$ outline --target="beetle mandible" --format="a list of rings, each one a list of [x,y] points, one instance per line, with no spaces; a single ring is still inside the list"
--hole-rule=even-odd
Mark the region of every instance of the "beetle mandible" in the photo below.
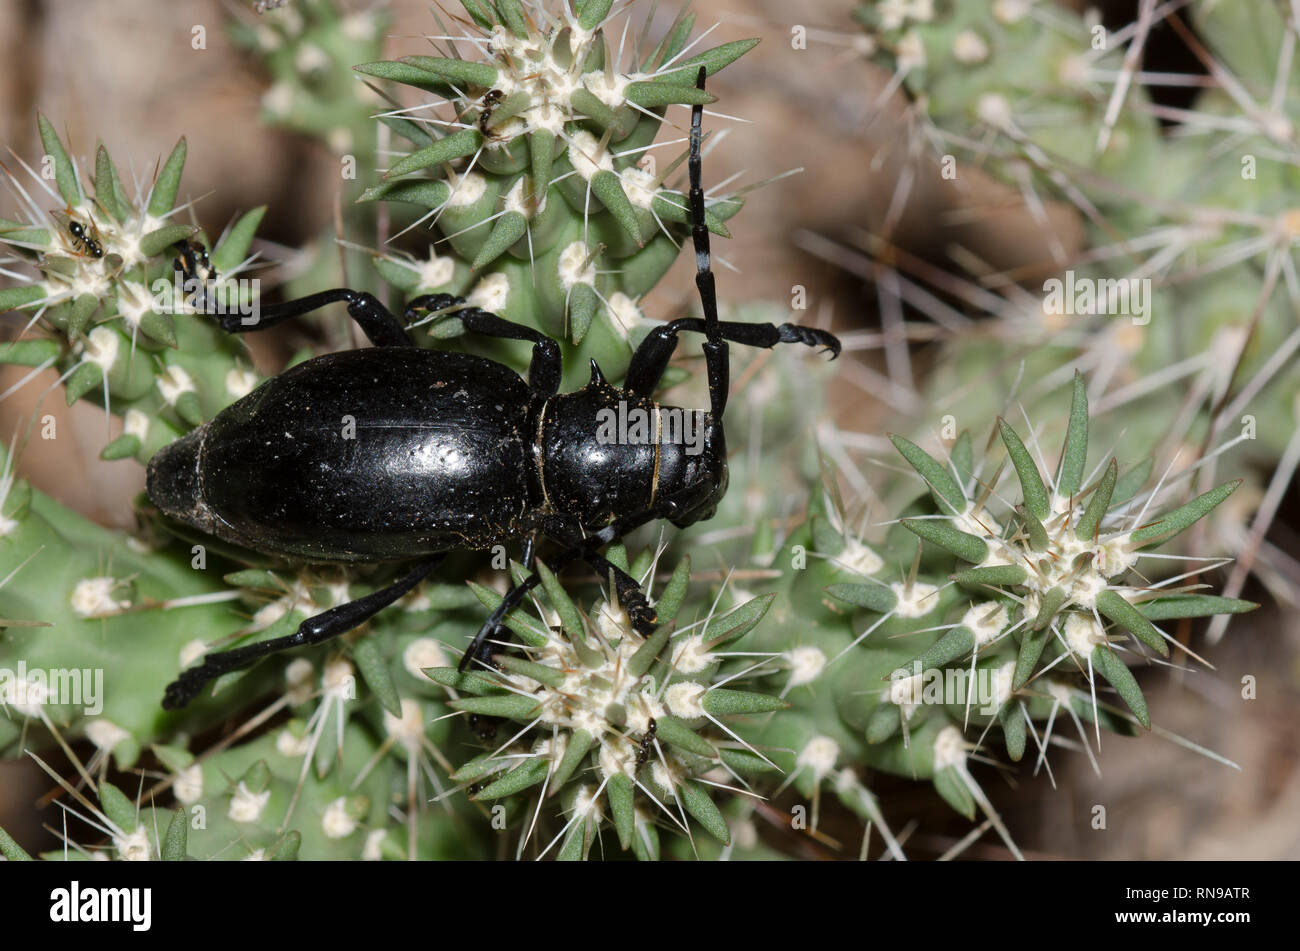
[[[290,635],[208,655],[167,687],[163,707],[182,708],[211,680],[281,650],[324,642],[352,630],[409,592],[452,550],[488,548],[506,539],[522,539],[526,579],[509,590],[465,652],[459,665],[489,664],[502,619],[541,581],[532,564],[539,538],[559,545],[556,568],[581,560],[613,584],[635,630],[643,637],[653,633],[657,616],[636,581],[600,555],[603,547],[647,522],[664,517],[680,528],[712,516],[728,485],[727,455],[722,424],[729,385],[728,342],[769,349],[782,342],[822,347],[838,357],[841,343],[826,331],[793,325],[719,321],[701,179],[702,105],[692,111],[689,152],[690,206],[702,318],[680,318],[654,328],[635,349],[621,390],[606,382],[593,360],[591,381],[581,390],[560,395],[560,345],[546,335],[445,295],[423,295],[407,303],[407,323],[423,311],[454,313],[466,332],[533,343],[527,382],[501,363],[472,355],[415,347],[400,321],[370,294],[340,287],[264,308],[252,325],[236,312],[218,317],[227,332],[258,330],[338,301],[375,346],[316,357],[275,376],[195,430],[156,453],[148,465],[147,495],[163,513],[216,537],[270,555],[311,563],[357,564],[414,561],[411,570],[389,586],[309,618]],[[708,411],[661,407],[651,399],[683,332],[703,333],[710,406]],[[622,402],[659,422],[663,412],[691,413],[703,436],[699,446],[659,441],[625,445],[598,438],[599,419]],[[181,241],[176,269],[201,286],[214,275],[202,249]],[[356,439],[340,438],[343,417],[356,419]],[[701,67],[696,84],[703,90],[707,71]]]

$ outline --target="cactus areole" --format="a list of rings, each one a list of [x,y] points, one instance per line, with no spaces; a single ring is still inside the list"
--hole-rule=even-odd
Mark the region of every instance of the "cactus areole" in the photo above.
[[[222,314],[221,326],[232,333],[260,329],[332,303],[341,302],[375,347],[324,355],[283,372],[154,456],[148,468],[148,495],[164,513],[225,540],[273,555],[334,563],[415,562],[411,571],[388,587],[308,619],[291,635],[208,656],[167,687],[163,707],[184,707],[205,683],[274,652],[328,640],[356,627],[404,595],[434,570],[449,550],[487,548],[506,539],[524,540],[524,564],[531,572],[537,540],[548,539],[562,548],[555,565],[583,561],[603,577],[610,577],[634,627],[644,637],[653,633],[657,616],[635,580],[598,554],[601,548],[642,524],[664,517],[680,527],[711,517],[728,484],[723,423],[728,381],[728,342],[769,348],[783,342],[825,347],[838,356],[840,342],[827,332],[798,326],[719,321],[701,183],[701,106],[693,110],[690,156],[691,204],[703,318],[682,318],[660,326],[635,351],[622,390],[607,383],[593,360],[591,382],[578,392],[560,394],[560,346],[547,336],[444,294],[419,296],[408,303],[408,322],[421,310],[454,316],[468,332],[534,344],[527,383],[506,366],[478,356],[416,348],[399,320],[371,295],[341,287],[262,309],[254,321],[242,314]],[[684,330],[704,334],[711,406],[708,412],[658,406],[652,397]],[[541,579],[535,571],[511,590],[484,624],[460,663],[489,665],[503,619]],[[212,274],[182,242],[177,267],[199,294]]]

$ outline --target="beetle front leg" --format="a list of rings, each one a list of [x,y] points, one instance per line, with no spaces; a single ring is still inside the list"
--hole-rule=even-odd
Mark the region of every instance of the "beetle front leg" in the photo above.
[[[627,612],[635,630],[643,637],[649,637],[655,631],[657,616],[637,581],[598,554],[571,549],[554,561],[554,570],[559,571],[573,561],[582,559],[602,578],[612,577],[619,601]],[[535,571],[504,594],[502,601],[483,624],[465,651],[458,665],[458,671],[464,673],[473,666],[486,668],[491,666],[491,656],[503,645],[491,639],[497,630],[502,629],[505,617],[522,603],[524,597],[541,583],[540,575]]]
[[[372,294],[339,288],[320,292],[298,299],[257,308],[252,314],[228,313],[220,316],[219,321],[223,329],[232,333],[241,333],[261,330],[335,302],[346,302],[349,315],[376,347],[415,346],[400,321]]]
[[[346,302],[349,315],[375,346],[414,346],[399,320],[373,295],[343,287],[272,305],[258,305],[251,314],[242,312],[218,312],[218,322],[225,332],[238,333],[258,331],[336,302]],[[203,307],[203,289],[218,276],[201,247],[194,247],[185,242],[178,242],[175,246],[179,255],[174,266],[182,275],[186,289],[194,287],[199,308]]]
[[[712,414],[719,419],[726,403],[727,375],[726,347],[728,341],[746,346],[768,348],[791,343],[822,347],[836,358],[841,351],[840,340],[828,332],[791,323],[780,324],[718,321],[713,325],[720,342],[705,342],[704,347],[709,367],[709,383]],[[679,342],[679,334],[683,332],[709,333],[709,321],[698,318],[681,318],[655,328],[641,342],[630,361],[624,384],[625,391],[635,396],[651,398],[660,381]]]
[[[408,302],[405,314],[408,323],[413,323],[419,311],[446,312],[446,316],[459,319],[465,331],[493,338],[518,340],[534,343],[528,376],[530,389],[534,396],[546,399],[558,393],[562,372],[562,361],[560,347],[554,339],[530,327],[511,321],[468,304],[464,299],[448,294],[421,295]]]
[[[619,601],[627,612],[635,630],[644,637],[651,636],[657,625],[657,616],[638,582],[598,553],[598,549],[616,540],[653,517],[650,512],[640,516],[614,522],[595,534],[585,536],[567,520],[551,516],[543,518],[543,532],[572,551],[603,579],[611,578]]]
[[[492,624],[490,619],[489,624],[482,627],[469,647],[464,654],[458,668],[460,672],[464,672],[471,658],[478,667],[489,668],[493,666],[492,659],[497,647],[502,646],[501,642],[487,636],[489,630],[494,634],[508,630],[499,624]],[[500,718],[472,713],[469,717],[469,729],[486,742],[494,737],[499,724],[504,721]],[[536,538],[530,534],[525,541],[521,564],[528,570],[532,570],[535,557]],[[503,601],[503,605],[510,596],[509,591]]]
[[[525,595],[540,583],[540,576],[533,569],[535,559],[536,535],[529,535],[525,540],[522,563],[524,568],[531,573],[521,582],[511,587],[503,597],[502,601],[483,624],[463,654],[457,669],[463,674],[472,665],[485,668],[491,667],[491,655],[504,644],[492,640],[498,631],[505,630],[503,623],[505,616],[522,602]]]
[[[505,617],[521,603],[526,595],[541,582],[540,575],[535,572],[508,590],[497,607],[483,624],[463,654],[458,665],[458,671],[463,674],[473,665],[484,668],[491,667],[491,656],[501,645],[494,642],[492,638],[498,630],[502,629]]]
[[[162,705],[164,709],[179,709],[189,704],[205,684],[227,673],[244,668],[262,657],[285,650],[322,643],[354,629],[406,594],[438,567],[445,556],[439,555],[419,565],[395,583],[356,600],[337,606],[303,621],[294,634],[222,652],[206,655],[201,664],[186,670],[166,688]]]

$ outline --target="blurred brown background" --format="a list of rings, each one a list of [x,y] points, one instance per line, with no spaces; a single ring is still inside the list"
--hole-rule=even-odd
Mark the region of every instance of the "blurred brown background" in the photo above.
[[[315,143],[258,123],[258,104],[267,82],[252,60],[230,47],[223,27],[230,14],[250,15],[246,4],[208,0],[0,0],[0,141],[30,161],[40,153],[33,113],[45,112],[83,160],[104,140],[124,173],[147,180],[157,159],[184,133],[190,145],[182,192],[198,199],[198,221],[214,232],[240,211],[268,203],[262,238],[292,248],[329,227],[339,184],[336,159]],[[989,769],[980,779],[1001,805],[1021,847],[1039,856],[1153,858],[1300,857],[1300,721],[1300,621],[1270,609],[1234,622],[1230,636],[1212,653],[1218,672],[1147,671],[1143,681],[1158,722],[1238,761],[1243,770],[1232,771],[1156,737],[1104,740],[1099,779],[1082,755],[1054,757],[1058,789],[1023,768],[1003,782]],[[856,226],[879,227],[906,159],[897,102],[875,107],[887,77],[869,66],[854,49],[850,0],[696,0],[701,26],[720,21],[711,42],[760,35],[764,43],[711,82],[720,111],[749,120],[732,124],[707,163],[715,179],[740,171],[742,185],[803,167],[805,171],[752,193],[730,240],[716,250],[744,273],[719,272],[721,293],[731,299],[788,299],[794,284],[807,286],[811,312],[829,302],[840,330],[875,327],[874,291],[797,248],[792,237],[798,228],[834,235]],[[920,253],[956,241],[986,250],[994,266],[1041,266],[1047,243],[1020,203],[973,171],[960,186],[920,173],[895,234],[899,244]],[[23,472],[51,495],[108,525],[130,526],[127,498],[143,488],[143,471],[132,462],[101,463],[104,415],[84,402],[70,412],[53,392],[39,410],[62,415],[61,432],[79,434],[25,455]],[[886,779],[888,813],[899,829],[913,813],[923,815],[932,855],[965,831],[926,789]],[[387,56],[428,52],[420,34],[433,29],[425,0],[392,0]],[[45,787],[31,772],[0,763],[0,825],[28,809]],[[872,433],[888,429],[888,411],[851,390],[838,402],[856,407],[839,424]],[[690,262],[684,259],[645,306],[670,310],[692,293]],[[0,407],[0,434],[27,424],[43,385],[31,385]],[[1083,232],[1071,209],[1053,205],[1049,224],[1066,248],[1077,248]],[[1236,696],[1244,673],[1259,677],[1258,700],[1245,704]],[[810,30],[807,50],[791,48],[795,18]],[[1091,807],[1107,805],[1109,830],[1090,829]],[[207,49],[191,49],[192,29],[205,26]],[[990,837],[971,856],[1002,856]],[[16,379],[10,370],[0,375],[0,392]]]

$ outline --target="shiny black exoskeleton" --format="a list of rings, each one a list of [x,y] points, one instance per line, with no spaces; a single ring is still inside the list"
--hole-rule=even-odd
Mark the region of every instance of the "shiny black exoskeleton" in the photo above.
[[[163,707],[186,706],[206,682],[274,652],[327,640],[353,629],[407,593],[434,570],[448,551],[489,548],[507,539],[524,540],[523,563],[531,571],[536,544],[544,538],[559,546],[554,568],[580,560],[612,583],[634,627],[644,637],[653,632],[656,618],[637,582],[599,554],[604,546],[644,523],[664,517],[680,527],[711,517],[728,484],[722,420],[728,391],[728,342],[770,348],[781,342],[823,346],[838,356],[840,342],[827,332],[793,325],[753,324],[718,320],[701,178],[701,107],[695,107],[691,129],[690,190],[698,285],[705,317],[677,319],[654,329],[634,351],[622,389],[608,384],[593,361],[591,381],[579,391],[560,395],[561,355],[558,343],[541,333],[441,294],[415,298],[406,309],[408,323],[424,310],[460,320],[466,332],[533,343],[527,382],[506,366],[481,357],[414,347],[402,324],[372,295],[339,288],[262,309],[254,321],[241,314],[221,315],[222,328],[235,333],[259,329],[339,301],[375,346],[316,357],[278,375],[151,459],[147,493],[162,512],[222,539],[268,554],[317,563],[415,562],[413,569],[392,585],[306,620],[293,635],[209,655],[167,687]],[[652,398],[683,331],[703,333],[711,406],[708,412],[658,406]],[[465,653],[460,665],[489,664],[504,617],[541,581],[535,571],[508,592]],[[213,275],[201,248],[181,242],[177,269],[201,287]],[[655,439],[610,439],[610,418],[646,420]],[[670,419],[681,439],[662,440]]]

